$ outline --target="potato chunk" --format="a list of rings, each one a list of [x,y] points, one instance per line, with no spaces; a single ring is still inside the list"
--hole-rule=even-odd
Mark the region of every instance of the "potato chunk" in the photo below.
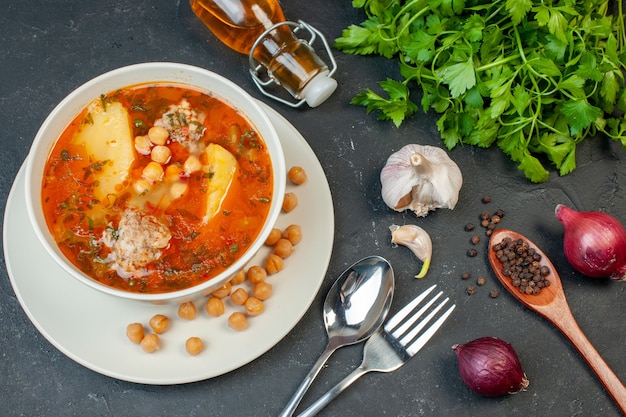
[[[127,111],[120,102],[107,103],[104,107],[101,99],[96,99],[88,105],[89,123],[85,123],[74,139],[74,143],[84,146],[92,164],[98,164],[98,169],[91,170],[97,178],[98,182],[94,190],[95,197],[101,201],[106,201],[107,196],[116,194],[119,187],[129,176],[131,166],[135,158],[134,139],[132,134],[130,118]]]
[[[204,223],[208,222],[219,210],[223,200],[229,189],[233,179],[237,166],[237,162],[235,158],[231,153],[218,144],[210,143],[204,151],[206,159],[203,169],[209,178],[209,184],[206,195],[206,208],[205,215],[203,219]]]

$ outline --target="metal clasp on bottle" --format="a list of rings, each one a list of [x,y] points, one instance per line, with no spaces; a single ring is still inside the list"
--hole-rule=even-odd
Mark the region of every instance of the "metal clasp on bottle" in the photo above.
[[[309,40],[304,40],[311,47],[318,37],[324,45],[325,50],[330,63],[328,77],[331,77],[337,69],[337,65],[329,45],[322,33],[302,20],[298,20],[298,22],[285,21],[273,25],[263,32],[256,40],[251,49],[249,56],[250,73],[254,82],[258,88],[264,95],[284,104],[294,108],[301,107],[305,102],[304,98],[299,101],[289,101],[277,96],[266,90],[266,87],[273,85],[281,85],[275,80],[268,76],[266,80],[261,79],[260,74],[264,67],[254,59],[254,52],[261,42],[270,32],[283,25],[287,25],[293,28],[293,33],[296,34],[301,30],[307,31],[309,35]]]

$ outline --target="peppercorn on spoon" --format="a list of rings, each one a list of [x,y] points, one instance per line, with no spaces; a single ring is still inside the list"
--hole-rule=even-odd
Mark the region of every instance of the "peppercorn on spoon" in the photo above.
[[[531,310],[536,312],[545,318],[561,331],[574,346],[594,372],[620,409],[626,416],[626,388],[623,384],[586,337],[576,321],[567,302],[560,278],[554,266],[544,252],[535,244],[523,235],[508,229],[497,229],[492,233],[488,255],[489,261],[496,276],[505,288],[519,301]],[[514,286],[511,279],[503,273],[502,268],[503,264],[494,249],[494,245],[503,241],[507,237],[515,240],[522,239],[541,256],[540,265],[549,267],[549,272],[546,278],[549,282],[548,286],[543,287],[538,294],[530,294],[522,293],[518,287]]]

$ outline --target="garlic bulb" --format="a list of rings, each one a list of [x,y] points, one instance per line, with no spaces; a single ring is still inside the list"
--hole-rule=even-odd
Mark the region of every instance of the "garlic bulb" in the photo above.
[[[432,242],[430,237],[426,231],[420,227],[415,225],[405,225],[401,226],[395,225],[391,225],[390,229],[392,237],[391,242],[395,245],[402,245],[408,247],[423,263],[422,268],[419,273],[414,277],[419,278],[423,278],[428,271],[430,265],[432,254]]]
[[[459,194],[463,181],[461,171],[457,165],[442,148],[427,145],[409,144],[392,154],[388,159],[380,174],[383,200],[389,207],[397,211],[411,210],[419,217],[424,217],[432,210],[439,208],[446,208],[453,209],[457,203]]]

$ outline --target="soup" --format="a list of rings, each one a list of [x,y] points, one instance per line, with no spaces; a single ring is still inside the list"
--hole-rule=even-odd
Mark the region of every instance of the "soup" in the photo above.
[[[261,137],[245,116],[219,98],[180,83],[130,86],[96,98],[71,122],[54,145],[45,166],[41,197],[46,222],[60,249],[72,263],[90,277],[106,285],[132,292],[160,293],[184,289],[210,279],[223,271],[243,254],[261,230],[268,214],[272,197],[273,174],[269,154]]]

